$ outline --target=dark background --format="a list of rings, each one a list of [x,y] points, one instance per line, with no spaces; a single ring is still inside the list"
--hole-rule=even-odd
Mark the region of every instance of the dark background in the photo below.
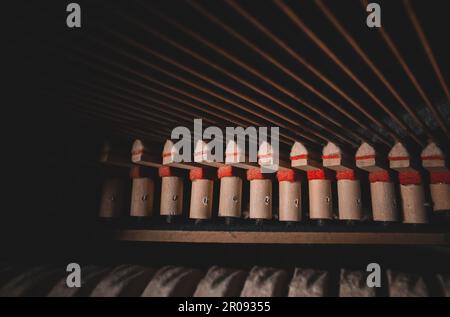
[[[155,17],[150,18],[144,7],[153,7],[188,25],[210,39],[239,54],[241,58],[263,69],[267,74],[322,106],[351,129],[358,129],[303,88],[284,77],[270,65],[266,65],[224,33],[201,17],[182,1],[150,1],[145,4],[138,1],[78,1],[82,9],[82,29],[68,29],[65,24],[67,1],[15,1],[6,6],[2,20],[7,22],[4,43],[8,56],[3,58],[6,70],[5,91],[2,107],[3,164],[2,183],[3,202],[0,208],[0,260],[24,263],[81,262],[180,264],[205,267],[215,264],[242,266],[257,264],[292,267],[300,262],[317,267],[364,266],[370,262],[385,263],[390,266],[427,271],[447,269],[450,259],[447,249],[418,247],[320,246],[171,245],[101,242],[92,239],[99,227],[97,216],[102,178],[115,172],[126,176],[128,171],[103,167],[97,162],[100,146],[106,138],[130,143],[136,137],[161,142],[162,135],[180,123],[173,117],[168,122],[153,123],[138,115],[126,120],[130,110],[103,113],[100,106],[92,101],[93,88],[105,81],[141,92],[144,90],[88,66],[86,62],[125,76],[134,77],[100,62],[104,57],[137,70],[139,66],[107,48],[96,39],[147,57],[144,53],[134,50],[102,29],[102,25],[121,32],[165,53],[171,53],[182,63],[202,67],[176,53],[141,30],[117,16],[117,11],[139,19],[205,54],[210,53]],[[326,2],[403,96],[422,116],[446,151],[448,143],[408,80],[377,34],[364,26],[365,13],[359,2],[347,0]],[[408,22],[400,1],[379,1],[382,5],[382,20],[420,81],[421,85],[449,123],[449,105]],[[246,1],[240,3],[303,54],[322,71],[345,87],[353,95],[365,102],[367,97],[299,32],[292,32],[284,16],[268,1]],[[290,5],[365,82],[401,117],[413,127],[413,123],[365,66],[310,1],[294,2]],[[450,73],[447,17],[450,7],[448,1],[413,1],[414,5],[445,77]],[[221,1],[200,2],[291,67],[328,92],[326,88],[248,24],[241,20]],[[373,107],[371,111],[398,132],[403,133],[385,115]],[[211,55],[221,65],[245,76],[240,68]],[[416,151],[421,150],[404,134],[405,141]],[[151,75],[169,81],[163,75],[148,71]],[[288,148],[282,145],[282,151],[289,152]],[[226,83],[227,78],[215,77]],[[421,139],[426,140],[424,134],[418,133]]]

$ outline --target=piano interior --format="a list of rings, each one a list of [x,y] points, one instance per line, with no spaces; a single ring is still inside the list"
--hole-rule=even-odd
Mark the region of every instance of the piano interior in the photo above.
[[[359,0],[257,1],[242,0],[120,1],[78,1],[78,7],[67,8],[59,1],[15,1],[8,10],[11,24],[6,43],[13,55],[5,61],[8,66],[3,151],[6,199],[0,214],[0,296],[311,297],[409,297],[450,296],[450,174],[449,170],[450,108],[450,50],[445,35],[449,1],[377,1],[378,6]],[[70,267],[80,268],[82,288],[67,284]]]

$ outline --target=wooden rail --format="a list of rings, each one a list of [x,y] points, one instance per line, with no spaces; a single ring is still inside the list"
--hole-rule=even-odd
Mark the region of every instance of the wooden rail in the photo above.
[[[354,244],[377,245],[449,245],[450,240],[448,233],[397,233],[375,232],[253,232],[231,231],[193,231],[171,230],[119,230],[101,234],[101,239],[109,239],[125,241],[158,242],[185,243],[221,243],[240,244],[244,243],[249,244]]]

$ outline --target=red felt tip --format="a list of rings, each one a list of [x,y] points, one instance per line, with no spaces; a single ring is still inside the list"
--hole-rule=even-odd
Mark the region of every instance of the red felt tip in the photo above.
[[[421,159],[424,160],[445,160],[445,158],[443,156],[439,155],[432,155],[428,156],[421,156]]]
[[[159,168],[158,172],[160,177],[167,177],[172,176],[172,169],[168,166],[163,166]]]
[[[139,149],[132,151],[132,155],[141,155],[146,153],[144,149],[142,148],[140,149]]]
[[[137,178],[148,177],[152,176],[152,173],[150,169],[142,166],[132,166],[130,170],[130,177],[133,178]]]
[[[322,159],[339,159],[340,157],[340,155],[338,154],[331,154],[329,155],[322,155]]]
[[[431,172],[430,175],[430,182],[431,184],[448,183],[446,184],[450,183],[450,171],[446,171],[444,172]]]
[[[299,154],[301,155],[291,156],[290,159],[292,160],[307,159],[308,159],[308,154]]]
[[[322,169],[319,169],[315,170],[307,171],[307,176],[308,180],[323,180],[327,179],[327,173]]]
[[[240,175],[237,169],[230,165],[226,165],[226,166],[219,167],[219,168],[217,171],[217,175],[219,179],[226,177],[238,176]]]
[[[373,172],[369,173],[369,180],[371,183],[380,182],[391,182],[390,176],[388,171],[375,171],[377,172]]]
[[[268,179],[271,177],[271,173],[262,173],[260,168],[255,168],[247,170],[247,180],[251,181],[252,180],[257,180]]]
[[[277,178],[279,182],[286,181],[291,182],[295,182],[300,180],[300,174],[294,170],[290,169],[285,169],[287,170],[281,170],[277,172]]]
[[[135,166],[131,167],[130,173],[130,177],[133,178],[137,178],[142,177],[141,174],[141,170],[140,166]]]
[[[361,156],[356,156],[355,159],[357,161],[362,160],[373,159],[377,157],[374,155],[363,155]]]
[[[357,180],[357,178],[356,174],[354,170],[344,170],[342,171],[337,171],[336,174],[336,179],[339,180]]]
[[[391,161],[398,161],[409,160],[409,157],[407,156],[392,156],[388,157],[388,160]]]
[[[178,169],[168,166],[163,166],[159,168],[158,172],[160,177],[181,176],[182,174],[182,172]]]
[[[203,168],[199,167],[201,168],[197,168],[190,170],[189,176],[191,181],[201,179],[208,179],[213,180],[215,175],[214,174],[211,169]]]
[[[412,171],[414,172],[400,172],[399,175],[399,180],[400,184],[405,185],[417,185],[421,184],[422,181],[420,173],[416,171]]]

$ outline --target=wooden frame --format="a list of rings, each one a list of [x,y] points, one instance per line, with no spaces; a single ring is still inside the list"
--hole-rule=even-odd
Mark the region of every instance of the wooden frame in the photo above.
[[[254,244],[329,244],[336,245],[340,244],[385,245],[450,245],[450,238],[448,233],[403,233],[373,232],[254,232],[232,231],[193,231],[171,230],[118,230],[110,232],[104,232],[99,238],[126,241],[155,242],[184,243],[201,243]]]

